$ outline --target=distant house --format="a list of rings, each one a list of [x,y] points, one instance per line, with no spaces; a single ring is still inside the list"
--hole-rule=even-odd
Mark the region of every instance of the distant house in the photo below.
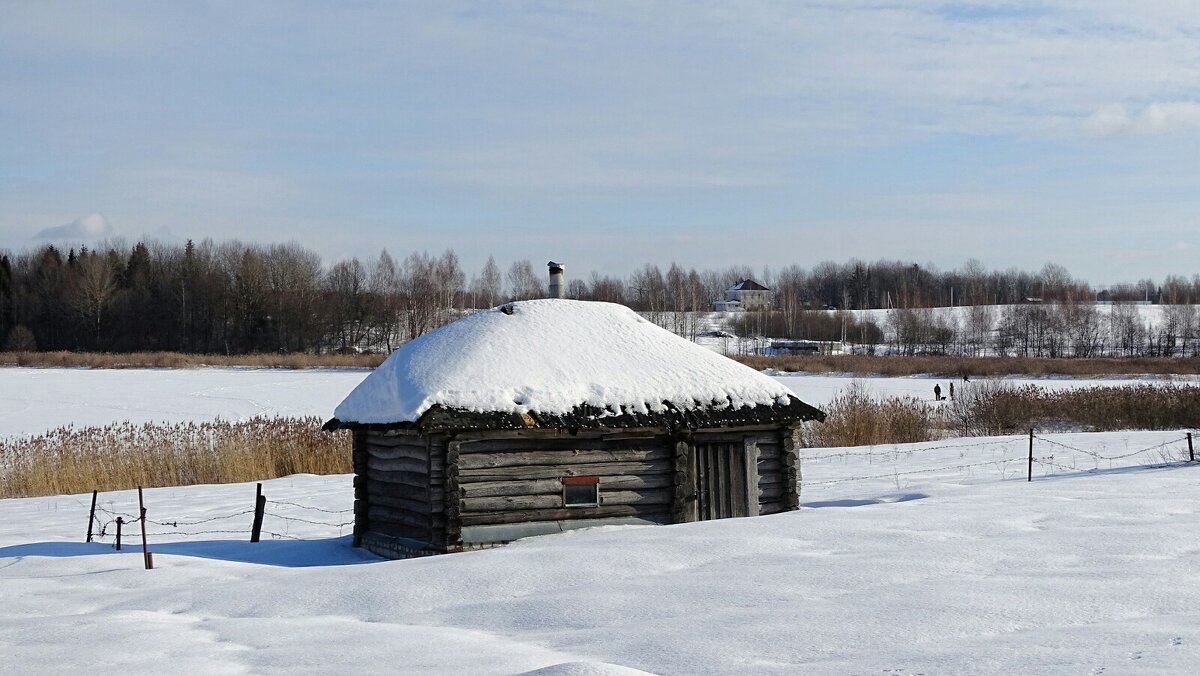
[[[725,299],[714,301],[713,305],[714,311],[747,311],[766,310],[772,308],[772,291],[763,285],[751,279],[744,279],[725,290]]]
[[[774,513],[798,508],[798,463],[793,432],[805,420],[822,420],[825,414],[801,401],[777,381],[656,326],[622,305],[545,298],[475,313],[405,344],[345,398],[325,428],[353,430],[355,544],[392,558],[484,547],[531,535],[606,524],[665,524]]]

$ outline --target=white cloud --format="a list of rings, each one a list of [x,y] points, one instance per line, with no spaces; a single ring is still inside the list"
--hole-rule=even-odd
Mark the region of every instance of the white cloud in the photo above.
[[[106,238],[115,234],[115,230],[103,215],[95,212],[67,224],[43,229],[36,234],[33,239],[43,241],[94,241]]]
[[[1132,134],[1159,134],[1200,127],[1200,102],[1176,101],[1174,102],[1155,102],[1148,105],[1139,112],[1132,114],[1122,104],[1112,104],[1100,107],[1083,121],[1083,127],[1086,132],[1101,137]]]

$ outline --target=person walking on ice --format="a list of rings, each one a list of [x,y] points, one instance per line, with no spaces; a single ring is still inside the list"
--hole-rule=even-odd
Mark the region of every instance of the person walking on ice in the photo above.
[[[938,401],[942,400],[940,384],[935,384],[934,388],[935,400]]]

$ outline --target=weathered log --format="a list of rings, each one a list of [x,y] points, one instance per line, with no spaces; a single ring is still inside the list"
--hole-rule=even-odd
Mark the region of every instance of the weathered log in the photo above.
[[[461,514],[465,517],[470,513],[515,510],[525,510],[554,509],[563,507],[563,499],[560,493],[552,495],[531,495],[464,498],[460,499]]]
[[[470,513],[461,515],[463,526],[472,525],[506,524],[536,521],[548,521],[635,516],[644,516],[667,511],[663,510],[653,511],[653,507],[648,508],[632,505],[605,505],[597,507],[565,508],[557,509],[502,511]]]
[[[395,447],[383,447],[372,445],[367,445],[366,449],[368,456],[386,460],[405,458],[424,461],[428,456],[428,450],[423,446],[408,445]]]
[[[409,498],[423,501],[429,499],[429,487],[389,482],[369,481],[367,490],[368,496],[372,496],[383,494]]]
[[[371,502],[368,508],[368,517],[373,527],[378,524],[389,523],[405,525],[420,528],[426,528],[430,526],[431,520],[428,514],[417,514],[404,509],[385,506]]]
[[[653,462],[626,462],[594,463],[575,466],[507,467],[483,468],[474,469],[460,468],[459,481],[464,484],[470,482],[556,478],[566,476],[586,476],[595,475],[603,478],[608,475],[643,475],[660,474],[669,475],[671,468],[670,463],[663,461]]]
[[[373,505],[379,505],[401,509],[417,514],[432,514],[432,507],[427,501],[408,496],[402,495],[391,494],[383,492],[376,492],[370,496],[370,503]]]
[[[400,471],[369,470],[368,478],[371,480],[388,483],[395,483],[424,488],[429,485],[429,477],[423,473]]]
[[[775,483],[775,484],[760,485],[760,503],[772,502],[781,500],[784,492],[782,484]]]
[[[561,479],[546,479],[481,482],[467,482],[460,485],[461,497],[466,498],[524,495],[561,494],[562,488]],[[600,481],[601,490],[632,490],[671,487],[673,478],[665,473],[645,476],[626,475],[602,477]]]
[[[588,439],[567,438],[542,440],[526,439],[483,439],[461,443],[460,452],[463,455],[481,453],[506,452],[522,452],[546,450],[554,451],[577,450],[605,450],[617,448],[640,448],[651,447],[663,444],[641,443],[630,441],[612,441],[601,439]],[[653,441],[650,439],[642,441]]]
[[[557,479],[538,479],[540,480],[464,483],[460,484],[460,493],[462,498],[473,498],[521,495],[562,494],[562,482]]]
[[[763,474],[770,473],[777,474],[781,472],[782,466],[781,460],[778,457],[770,459],[761,459],[758,463],[758,473]]]
[[[437,498],[445,516],[445,525],[441,530],[443,539],[440,544],[447,547],[453,547],[461,542],[461,520],[459,504],[460,490],[460,475],[459,462],[461,443],[456,440],[451,440],[446,444],[445,457],[445,468],[441,494]]]
[[[783,484],[783,474],[779,472],[763,472],[759,474],[758,482],[760,485],[779,484]]]
[[[464,471],[474,469],[527,466],[572,465],[594,463],[631,462],[642,462],[656,460],[667,460],[672,456],[666,448],[648,449],[574,450],[553,450],[549,451],[537,450],[521,452],[487,453],[462,454],[459,458],[459,466]]]
[[[402,471],[426,474],[428,469],[428,462],[426,458],[403,458],[385,459],[373,456],[368,459],[367,464],[368,470],[395,471]]]
[[[672,490],[668,488],[656,489],[616,491],[600,490],[601,505],[667,505],[671,504]]]
[[[782,503],[777,501],[771,501],[769,502],[763,502],[760,506],[760,515],[767,515],[779,513],[784,511]]]

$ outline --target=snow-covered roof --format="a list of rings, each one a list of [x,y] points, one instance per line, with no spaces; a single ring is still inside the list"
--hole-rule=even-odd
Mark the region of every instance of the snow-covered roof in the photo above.
[[[726,290],[729,291],[745,291],[749,290],[760,291],[769,291],[769,289],[763,285],[751,279],[743,280]]]
[[[341,423],[376,424],[415,422],[433,406],[476,412],[566,414],[582,406],[640,412],[665,410],[664,401],[683,411],[719,405],[728,408],[787,405],[796,401],[787,387],[767,376],[658,327],[620,304],[556,299],[517,302],[501,308],[476,313],[406,343],[356,387],[334,411]]]

